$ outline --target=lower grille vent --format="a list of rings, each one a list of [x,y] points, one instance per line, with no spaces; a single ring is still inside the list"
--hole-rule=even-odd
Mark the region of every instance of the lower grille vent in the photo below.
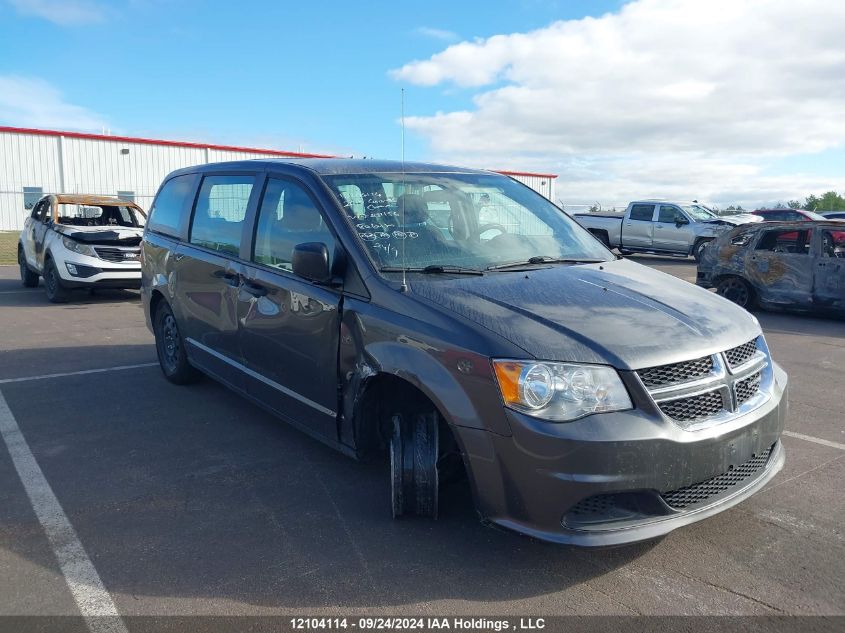
[[[753,456],[750,460],[728,471],[709,480],[673,491],[662,493],[661,496],[665,503],[674,509],[681,510],[706,503],[713,498],[741,485],[759,473],[766,465],[774,447],[770,447],[761,453]]]

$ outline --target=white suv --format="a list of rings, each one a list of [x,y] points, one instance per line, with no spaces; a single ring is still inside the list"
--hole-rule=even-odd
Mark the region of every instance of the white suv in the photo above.
[[[141,275],[140,258],[140,244],[146,217],[142,209],[132,202],[112,197],[73,194],[63,195],[48,195],[41,198],[26,221],[19,239],[18,258],[22,283],[27,287],[38,286],[39,276],[43,276],[48,299],[55,303],[67,301],[70,291],[75,288],[139,288]]]

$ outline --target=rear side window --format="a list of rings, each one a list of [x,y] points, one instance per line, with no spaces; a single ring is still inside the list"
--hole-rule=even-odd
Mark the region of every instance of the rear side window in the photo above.
[[[189,242],[196,245],[237,256],[240,250],[241,236],[249,200],[255,180],[254,176],[244,175],[205,176],[199,192],[194,212]]]
[[[631,207],[630,220],[650,221],[652,220],[654,209],[654,205],[636,204]]]
[[[165,183],[155,200],[149,214],[148,226],[151,230],[171,236],[178,237],[184,210],[187,208],[186,201],[193,192],[194,175],[183,175],[172,178]]]
[[[287,271],[292,271],[292,258],[293,248],[299,244],[309,242],[321,242],[327,246],[330,258],[334,252],[335,242],[332,234],[315,204],[303,188],[294,182],[277,179],[269,179],[267,185],[259,212],[256,229],[253,261]]]
[[[755,249],[757,251],[765,251],[781,253],[800,254],[804,255],[809,254],[810,238],[810,230],[794,230],[786,229],[784,230],[774,230],[766,231],[760,239]]]

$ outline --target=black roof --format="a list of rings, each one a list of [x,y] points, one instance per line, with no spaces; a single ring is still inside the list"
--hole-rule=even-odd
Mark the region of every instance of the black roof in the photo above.
[[[245,170],[270,169],[279,165],[287,165],[305,168],[319,175],[378,173],[451,173],[478,174],[494,174],[494,172],[446,165],[418,162],[404,162],[392,160],[327,158],[263,158],[249,160],[213,163],[181,169],[174,173],[191,173],[224,170]]]

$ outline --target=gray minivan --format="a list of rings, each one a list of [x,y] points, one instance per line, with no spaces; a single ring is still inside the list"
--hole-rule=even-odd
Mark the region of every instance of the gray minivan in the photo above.
[[[704,289],[618,257],[544,197],[510,178],[489,172],[427,164],[335,159],[276,159],[213,164],[175,171],[164,181],[151,208],[142,248],[142,298],[164,376],[181,385],[205,373],[318,439],[355,458],[387,453],[392,515],[436,516],[441,483],[464,470],[483,521],[549,541],[582,545],[612,545],[656,537],[734,505],[760,489],[784,464],[780,439],[786,412],[787,376],[772,359],[756,318],[737,306]]]

